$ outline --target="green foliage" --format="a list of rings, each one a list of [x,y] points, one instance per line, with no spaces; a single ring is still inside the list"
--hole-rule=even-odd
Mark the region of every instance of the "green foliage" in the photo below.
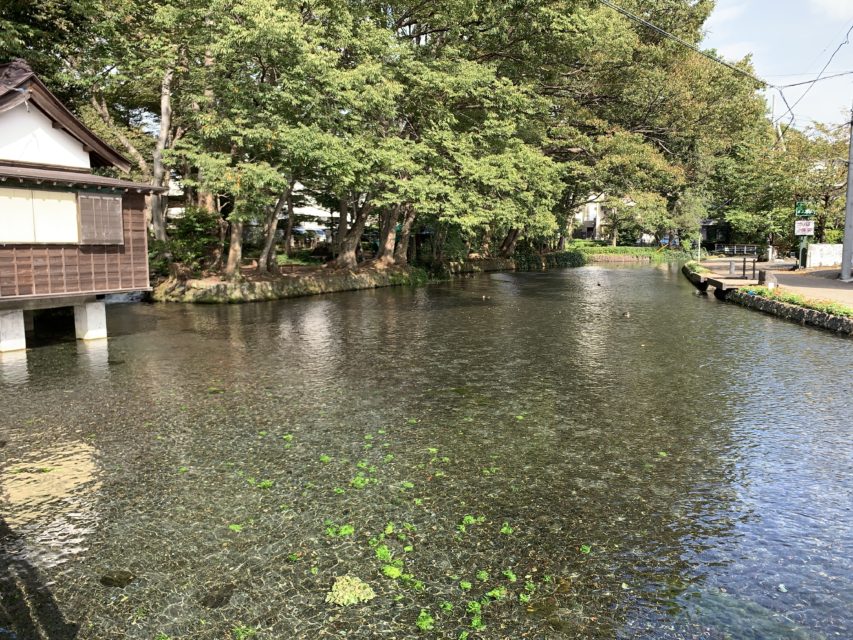
[[[580,207],[594,197],[605,207],[605,228],[617,242],[646,233],[695,240],[701,219],[711,216],[729,223],[737,238],[791,242],[791,205],[796,194],[817,203],[819,235],[829,238],[839,229],[844,197],[840,188],[846,133],[819,127],[805,136],[789,129],[785,145],[777,145],[754,82],[656,34],[598,3],[555,1],[500,3],[477,0],[465,3],[269,2],[265,0],[164,0],[154,3],[127,0],[13,1],[0,16],[0,58],[24,55],[95,131],[132,158],[135,178],[155,179],[155,161],[165,160],[159,181],[175,175],[193,206],[211,198],[215,214],[189,205],[169,230],[169,241],[151,243],[152,271],[166,275],[175,262],[192,275],[208,270],[219,247],[220,216],[231,224],[275,222],[276,208],[299,182],[324,206],[337,209],[342,201],[352,217],[369,210],[371,226],[377,213],[415,214],[414,229],[428,231],[417,255],[426,263],[492,253],[511,230],[521,238],[515,264],[522,269],[583,265],[581,252],[538,255],[570,231]],[[644,2],[642,15],[699,45],[712,2]],[[160,89],[168,79],[172,122],[161,133]],[[315,264],[303,254],[281,260],[281,264]],[[415,273],[393,277],[423,280]],[[749,59],[735,63],[749,72]]]

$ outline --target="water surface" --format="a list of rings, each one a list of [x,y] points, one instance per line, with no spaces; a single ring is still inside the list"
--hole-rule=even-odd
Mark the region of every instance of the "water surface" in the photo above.
[[[0,596],[0,638],[210,638],[358,638],[503,638],[804,639],[853,637],[853,538],[851,534],[853,342],[698,296],[672,266],[638,268],[596,267],[536,274],[493,274],[415,289],[398,288],[239,306],[121,305],[108,308],[110,341],[86,345],[55,339],[0,363]],[[378,597],[346,609],[324,602],[334,578],[349,574],[368,582]]]

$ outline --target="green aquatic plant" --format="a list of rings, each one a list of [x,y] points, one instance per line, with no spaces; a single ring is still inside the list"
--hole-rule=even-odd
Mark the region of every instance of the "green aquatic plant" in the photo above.
[[[584,544],[582,545],[581,545],[579,549],[581,553],[586,555],[591,553],[592,548],[590,545]]]
[[[415,487],[414,483],[413,483],[409,481],[403,481],[400,486],[401,486],[401,490],[406,491],[404,490],[412,489]]]
[[[503,575],[506,577],[509,582],[514,583],[517,581],[517,577],[515,573],[510,569],[508,569],[503,571]]]
[[[274,481],[269,479],[265,479],[257,483],[257,488],[262,489],[268,489],[273,487],[274,483]]]
[[[181,466],[178,470],[179,473],[182,474],[189,472],[189,468],[185,466]]]
[[[291,442],[292,441],[294,437],[293,434],[289,433],[284,435],[281,438],[287,442]]]
[[[319,456],[319,461],[324,464],[330,463],[332,459],[328,454],[323,454]]]
[[[350,486],[356,489],[363,489],[370,484],[371,480],[362,473],[358,473],[350,482]]]
[[[239,624],[232,629],[232,630],[234,640],[248,640],[257,636],[257,631],[255,628]]]
[[[463,580],[458,583],[460,584],[459,585],[460,589],[464,591],[468,591],[472,589],[472,583],[469,581]]]
[[[348,606],[369,601],[377,596],[369,584],[354,576],[348,575],[337,577],[331,589],[326,596],[326,602],[342,606]]]
[[[490,577],[490,574],[485,570],[478,570],[476,574],[476,577],[479,581],[484,582],[488,581]]]
[[[227,527],[233,532],[238,533],[242,531],[243,530],[243,526],[242,524],[238,524],[234,523],[236,524],[231,524]]]
[[[336,525],[333,521],[327,519],[323,522],[326,526],[325,532],[329,537],[342,537],[352,535],[354,534],[354,526],[351,524]]]
[[[434,629],[435,623],[434,619],[426,609],[422,609],[418,617],[416,622],[416,626],[422,631],[429,631]]]
[[[467,531],[467,527],[476,524],[482,524],[485,520],[485,516],[480,516],[476,517],[467,513],[463,518],[459,525],[457,525],[457,529],[462,533],[465,533]]]
[[[392,579],[397,579],[402,577],[403,573],[401,568],[395,565],[389,564],[385,564],[382,569],[384,575]]]
[[[500,533],[504,535],[509,535],[513,534],[514,530],[507,522],[504,522],[500,530]]]
[[[450,613],[453,609],[453,605],[451,602],[447,601],[443,601],[440,605],[440,609],[446,613]]]
[[[386,454],[383,459],[383,462],[388,463],[389,463],[394,460],[395,455],[391,454]]]
[[[391,562],[393,558],[392,554],[389,549],[386,545],[383,544],[376,547],[375,550],[376,557],[383,562]]]
[[[345,494],[346,492],[346,490],[340,487],[335,487],[333,490],[334,493],[340,495]]]
[[[508,592],[506,587],[500,586],[491,590],[485,594],[486,597],[495,600],[500,600],[506,597]]]

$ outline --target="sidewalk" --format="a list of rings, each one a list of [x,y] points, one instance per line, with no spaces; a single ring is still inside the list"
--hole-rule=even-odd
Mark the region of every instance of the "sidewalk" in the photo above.
[[[775,272],[781,291],[797,294],[809,299],[831,301],[853,307],[853,282],[845,283],[838,279],[840,272],[840,268],[818,268],[806,270],[800,270],[793,272]]]

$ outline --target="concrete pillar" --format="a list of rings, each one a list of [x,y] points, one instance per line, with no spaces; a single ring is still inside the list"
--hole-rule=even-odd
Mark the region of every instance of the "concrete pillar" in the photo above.
[[[102,339],[107,337],[107,331],[105,307],[104,302],[92,302],[74,306],[76,337],[81,340],[87,340]]]
[[[24,311],[24,316],[25,332],[34,332],[34,311]]]
[[[25,326],[23,310],[0,310],[0,352],[6,352],[22,350],[26,349]]]

